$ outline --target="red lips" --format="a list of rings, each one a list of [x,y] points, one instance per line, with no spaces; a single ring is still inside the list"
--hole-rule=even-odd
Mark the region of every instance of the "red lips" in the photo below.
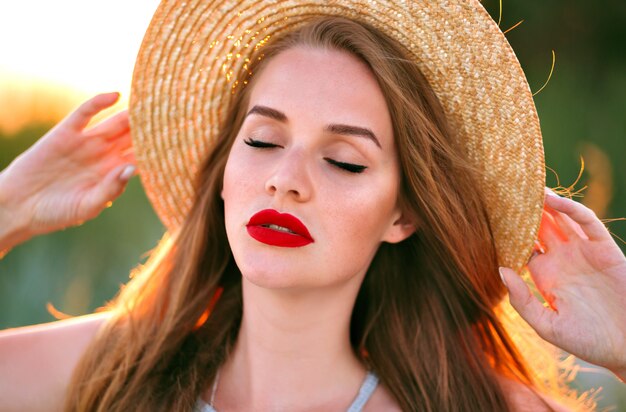
[[[247,230],[251,237],[258,241],[272,246],[289,247],[300,247],[315,242],[304,224],[294,216],[286,213],[282,214],[275,210],[271,209],[265,209],[253,215],[246,226]]]

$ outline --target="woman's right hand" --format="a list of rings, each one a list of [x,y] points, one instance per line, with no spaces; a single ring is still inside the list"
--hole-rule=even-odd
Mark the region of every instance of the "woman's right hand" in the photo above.
[[[135,171],[135,159],[132,151],[127,110],[123,111],[89,129],[85,129],[89,121],[102,110],[113,105],[119,97],[118,93],[99,94],[87,101],[47,133],[30,148],[15,159],[0,175],[0,225],[12,225],[14,231],[22,233],[16,243],[33,236],[80,224],[95,217],[122,193],[128,181]],[[15,245],[0,240],[5,249]]]

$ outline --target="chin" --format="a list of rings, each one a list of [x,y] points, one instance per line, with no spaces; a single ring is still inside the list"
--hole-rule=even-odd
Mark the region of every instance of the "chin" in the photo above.
[[[283,248],[265,245],[251,239],[239,239],[242,241],[230,246],[234,259],[243,277],[253,284],[265,288],[286,288],[303,286],[316,278],[315,274],[306,273],[319,265],[308,263],[310,257],[303,253],[302,248]]]
[[[279,289],[302,286],[303,280],[301,266],[297,264],[290,264],[292,260],[267,251],[250,250],[246,249],[238,252],[233,249],[233,255],[237,266],[245,279],[251,283],[262,288]]]
[[[244,279],[251,284],[266,289],[300,291],[324,288],[336,286],[349,281],[354,275],[347,276],[346,273],[356,274],[354,268],[341,268],[319,255],[319,251],[314,251],[306,246],[302,248],[284,248],[265,245],[251,239],[242,239],[231,248],[234,259]]]
[[[300,288],[304,286],[300,281],[293,279],[278,276],[274,273],[269,274],[267,273],[248,273],[242,272],[243,278],[248,282],[260,288],[278,290],[284,290]]]

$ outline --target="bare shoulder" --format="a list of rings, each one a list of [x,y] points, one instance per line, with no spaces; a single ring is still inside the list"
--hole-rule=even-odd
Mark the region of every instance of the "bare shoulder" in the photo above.
[[[380,411],[393,412],[402,412],[400,406],[398,405],[386,386],[381,382],[380,382],[376,389],[369,400],[365,405],[363,409],[364,412],[376,412]]]
[[[555,400],[550,398],[546,395],[542,394],[519,382],[503,377],[499,377],[498,380],[512,411],[517,412],[571,412],[571,410]]]
[[[78,317],[46,324],[4,330],[0,332],[0,394],[0,411],[49,411],[60,410],[66,388],[72,373],[83,352],[110,314],[102,313]]]

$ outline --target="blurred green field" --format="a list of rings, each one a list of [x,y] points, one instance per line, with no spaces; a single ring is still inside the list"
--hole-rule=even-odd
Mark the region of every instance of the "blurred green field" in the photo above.
[[[532,90],[538,90],[546,80],[552,63],[552,49],[556,52],[555,70],[547,87],[535,97],[544,137],[547,165],[557,173],[561,185],[568,186],[577,179],[583,156],[586,168],[577,187],[588,186],[582,201],[594,209],[601,218],[626,217],[626,2],[614,0],[601,2],[575,1],[504,1],[502,28],[507,29],[523,19],[523,23],[507,35],[528,77]],[[17,247],[0,261],[0,329],[51,321],[53,317],[45,307],[49,303],[62,312],[75,316],[91,312],[113,297],[121,284],[127,281],[130,270],[146,258],[146,254],[155,245],[165,230],[149,205],[138,179],[134,177],[123,195],[97,218],[80,226],[37,238]],[[580,388],[602,385],[604,397],[599,406],[626,411],[626,387],[605,372],[593,368],[591,372],[581,371],[574,385]],[[0,123],[0,170],[41,136],[52,124],[31,124],[16,133],[3,132]],[[626,240],[626,221],[609,223],[610,230],[618,237]],[[498,21],[498,1],[491,0],[482,2]],[[549,171],[547,185],[553,187],[558,184],[555,175]],[[618,241],[625,252],[626,245]],[[11,107],[0,107],[4,112]]]

